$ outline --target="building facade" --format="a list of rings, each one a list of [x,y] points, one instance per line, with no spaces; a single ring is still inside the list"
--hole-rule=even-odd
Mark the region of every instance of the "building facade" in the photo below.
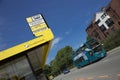
[[[120,8],[119,10],[120,6],[120,0],[112,0],[108,6],[104,8],[101,8],[103,9],[99,12],[95,14],[94,18],[91,22],[89,26],[87,27],[86,31],[88,35],[88,36],[93,37],[100,41],[103,41],[106,37],[110,35],[118,29],[120,28]]]

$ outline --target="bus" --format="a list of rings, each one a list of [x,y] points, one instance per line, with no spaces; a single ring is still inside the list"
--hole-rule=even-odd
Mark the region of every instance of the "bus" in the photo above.
[[[42,15],[40,14],[26,18],[27,22],[29,25],[32,32],[35,37],[35,38],[22,43],[15,46],[13,46],[9,48],[2,51],[0,51],[0,80],[48,80],[48,77],[44,74],[44,70],[43,69],[47,58],[48,52],[50,48],[52,41],[54,37],[54,36],[51,30],[47,25]]]
[[[82,46],[78,48],[72,55],[72,60],[74,65],[78,68],[82,67],[96,61],[106,56],[106,52],[102,46],[96,39],[93,38],[89,40],[82,45],[80,45]]]

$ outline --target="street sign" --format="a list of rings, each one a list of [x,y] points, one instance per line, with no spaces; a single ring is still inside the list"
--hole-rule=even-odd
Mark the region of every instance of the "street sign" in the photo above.
[[[29,25],[31,30],[36,37],[40,36],[41,35],[41,31],[48,29],[47,25],[41,14],[40,14],[26,18],[27,21]]]

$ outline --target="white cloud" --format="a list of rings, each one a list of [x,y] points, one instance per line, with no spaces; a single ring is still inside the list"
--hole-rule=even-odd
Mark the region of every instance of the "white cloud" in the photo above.
[[[63,39],[60,37],[58,37],[53,40],[51,48],[55,47],[53,46],[57,46],[57,44]]]
[[[68,35],[72,32],[72,28],[71,28],[64,33],[67,35]]]
[[[68,32],[65,32],[66,36],[67,35],[71,32],[66,31]]]

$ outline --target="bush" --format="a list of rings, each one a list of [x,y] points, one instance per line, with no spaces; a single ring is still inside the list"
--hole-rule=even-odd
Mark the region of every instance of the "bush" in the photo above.
[[[119,30],[115,30],[117,31],[111,35],[107,37],[103,43],[104,45],[105,50],[106,48],[106,51],[108,51],[116,47],[120,46],[120,36],[119,38],[120,32],[120,28]]]

